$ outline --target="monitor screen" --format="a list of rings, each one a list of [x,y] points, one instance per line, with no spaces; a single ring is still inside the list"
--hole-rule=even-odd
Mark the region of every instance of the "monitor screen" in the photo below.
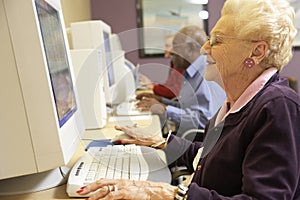
[[[42,0],[35,0],[39,23],[41,28],[41,32],[47,61],[52,87],[53,92],[55,100],[57,113],[59,121],[59,125],[61,126],[70,118],[77,108],[73,86],[69,66],[68,58],[66,50],[62,27],[59,16],[58,11],[54,9],[46,2]]]
[[[104,43],[105,52],[106,60],[106,69],[108,73],[108,76],[109,86],[111,86],[115,83],[115,79],[113,69],[112,50],[111,52],[110,37],[109,39],[110,35],[107,32],[103,31]]]

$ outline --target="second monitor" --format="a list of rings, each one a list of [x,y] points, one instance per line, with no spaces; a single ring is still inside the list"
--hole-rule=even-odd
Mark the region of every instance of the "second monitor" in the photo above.
[[[86,129],[90,129],[103,128],[106,124],[107,117],[105,96],[104,92],[103,79],[100,78],[102,73],[101,54],[100,50],[96,49],[78,49],[74,50],[71,50],[71,56],[76,79],[76,84],[78,91],[80,103],[81,104],[83,117]]]
[[[125,65],[124,51],[120,50],[113,51],[111,41],[111,27],[103,21],[99,20],[93,20],[91,21],[86,21],[71,23],[71,30],[73,46],[74,49],[80,49],[95,48],[99,49],[102,53],[101,59],[102,57],[103,73],[101,77],[102,79],[103,77],[105,94],[106,103],[110,105],[118,104],[122,102],[127,100],[135,91],[135,82],[134,77],[131,70]]]

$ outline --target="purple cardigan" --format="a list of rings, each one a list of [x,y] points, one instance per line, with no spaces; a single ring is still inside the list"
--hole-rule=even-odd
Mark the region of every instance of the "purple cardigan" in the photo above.
[[[189,187],[188,196],[188,200],[215,200],[225,199],[244,200],[249,199],[270,200],[300,200],[300,188],[299,184],[300,170],[300,99],[298,95],[288,87],[288,83],[286,79],[280,78],[277,72],[259,93],[239,111],[228,115],[225,120],[215,127],[210,127],[209,124],[214,124],[216,116],[207,125],[205,138],[208,142],[204,145],[204,152],[209,152],[199,162],[193,180]],[[177,164],[185,165],[190,171],[194,171],[192,164],[198,150],[203,144],[201,143],[191,143],[175,136],[172,136],[166,150],[165,149],[169,163],[177,159]],[[214,137],[218,138],[215,145],[210,145]]]

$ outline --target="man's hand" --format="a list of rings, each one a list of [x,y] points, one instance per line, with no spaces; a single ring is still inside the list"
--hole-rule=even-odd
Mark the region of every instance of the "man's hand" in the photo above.
[[[157,100],[159,102],[163,101],[162,100],[162,98],[161,97],[151,93],[140,93],[142,94],[138,94],[136,97],[137,100],[143,100],[143,98],[153,98]]]
[[[166,105],[159,102],[157,99],[153,98],[143,97],[136,105],[137,108],[142,111],[150,111],[155,114],[164,115],[166,110]]]

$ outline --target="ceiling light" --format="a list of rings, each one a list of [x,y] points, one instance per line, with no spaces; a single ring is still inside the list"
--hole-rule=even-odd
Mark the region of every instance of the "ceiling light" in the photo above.
[[[203,10],[198,13],[198,14],[201,19],[205,20],[209,18],[209,14],[208,11],[204,10]]]
[[[194,4],[202,4],[203,5],[208,3],[208,0],[187,0],[189,3]]]

